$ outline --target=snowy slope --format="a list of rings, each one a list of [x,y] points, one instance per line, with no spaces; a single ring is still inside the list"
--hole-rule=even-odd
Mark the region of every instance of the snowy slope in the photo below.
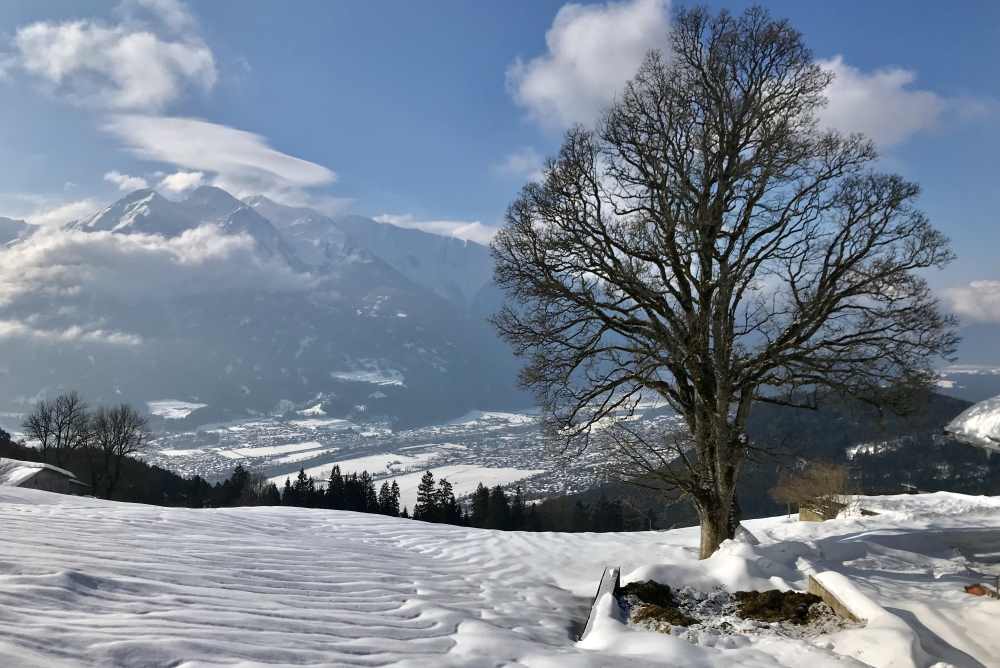
[[[696,561],[696,530],[628,534],[539,534],[490,532],[344,512],[287,508],[193,510],[122,504],[0,487],[0,665],[59,666],[119,665],[188,666],[220,665],[579,666],[860,666],[839,649],[876,666],[907,665],[884,653],[900,630],[876,625],[819,639],[701,637],[695,641],[620,627],[580,644],[575,641],[604,565],[621,564],[624,581],[655,577],[672,584],[762,589],[805,585],[801,563],[840,568],[868,595],[919,630],[918,666],[946,660],[957,666],[996,665],[1000,642],[989,630],[1000,609],[1000,603],[962,594],[963,560],[946,549],[951,536],[974,530],[995,540],[1000,533],[1000,501],[954,495],[882,500],[881,509],[899,508],[895,514],[806,525],[781,518],[749,522],[762,546],[729,543],[709,561]],[[960,514],[937,517],[928,511],[946,506]]]
[[[328,217],[312,209],[284,206],[262,196],[253,196],[244,201],[258,213],[272,222],[289,240],[298,255],[310,265],[318,266],[343,253],[346,248],[359,249],[384,261],[412,281],[463,307],[469,306],[479,291],[492,283],[493,264],[488,248],[476,243],[400,227],[355,215]]]
[[[1000,451],[1000,396],[977,403],[967,409],[946,426],[946,431],[965,443],[993,450]]]

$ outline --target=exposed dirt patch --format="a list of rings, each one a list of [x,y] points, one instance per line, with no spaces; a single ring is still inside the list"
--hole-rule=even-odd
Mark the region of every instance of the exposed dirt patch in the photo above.
[[[664,584],[648,581],[640,583],[631,583],[621,588],[617,595],[630,624],[649,630],[680,636],[695,644],[726,647],[737,647],[749,642],[752,636],[773,636],[809,638],[860,626],[838,616],[816,596],[799,592],[783,592],[776,590],[764,592],[731,592],[721,587],[706,592],[688,587],[672,588]]]
[[[628,597],[633,596],[645,603],[665,607],[671,607],[676,605],[673,594],[669,586],[650,580],[643,582],[636,582],[628,583],[619,590],[621,597]]]
[[[692,618],[686,615],[676,608],[672,607],[664,607],[654,604],[647,604],[638,606],[632,616],[632,620],[636,623],[650,622],[659,625],[667,624],[672,625],[689,626],[698,623],[698,620]]]
[[[619,599],[624,603],[633,623],[647,625],[665,632],[674,626],[689,626],[699,621],[685,614],[681,611],[669,586],[650,580],[644,582],[636,582],[630,583],[621,588],[618,593]]]
[[[776,589],[761,592],[757,591],[737,591],[733,595],[737,602],[737,615],[743,618],[767,622],[788,622],[801,625],[809,621],[811,607],[821,602],[820,598],[812,594],[792,591],[783,592]]]

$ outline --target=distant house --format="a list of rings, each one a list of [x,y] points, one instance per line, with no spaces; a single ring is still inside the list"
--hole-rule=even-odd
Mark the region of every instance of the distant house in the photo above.
[[[6,458],[0,458],[0,485],[15,486],[25,488],[37,489],[65,494],[84,495],[90,493],[90,486],[78,480],[73,473],[64,469],[44,463],[24,461]]]

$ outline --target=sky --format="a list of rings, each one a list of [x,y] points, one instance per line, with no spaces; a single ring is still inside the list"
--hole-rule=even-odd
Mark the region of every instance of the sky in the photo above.
[[[179,0],[45,0],[0,2],[0,215],[54,225],[85,215],[135,188],[150,186],[175,197],[200,184],[216,184],[240,196],[262,192],[286,203],[313,206],[327,212],[355,212],[400,225],[487,242],[522,184],[537,176],[544,157],[555,152],[568,125],[591,122],[635,70],[646,51],[664,45],[672,8],[667,0],[631,0],[575,4],[545,0],[511,3],[440,0],[421,2],[375,0],[362,2],[222,0],[184,3]],[[885,0],[830,3],[772,2],[763,4],[801,31],[818,60],[837,75],[823,121],[834,128],[868,133],[880,147],[881,166],[923,185],[922,207],[952,241],[959,260],[927,277],[949,306],[968,321],[1000,322],[1000,234],[996,160],[1000,147],[1000,4],[993,2],[919,3]],[[747,3],[733,1],[709,5],[741,12]]]

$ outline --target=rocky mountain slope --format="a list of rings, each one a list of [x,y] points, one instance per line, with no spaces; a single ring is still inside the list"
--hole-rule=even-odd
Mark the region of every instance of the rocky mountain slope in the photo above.
[[[491,266],[487,248],[470,243],[399,228],[358,217],[332,219],[310,210],[285,207],[260,197],[243,203],[219,188],[201,187],[179,202],[170,200],[151,190],[135,191],[94,215],[36,238],[15,240],[1,257],[18,277],[0,308],[0,319],[14,335],[0,337],[0,399],[13,411],[39,396],[74,387],[95,401],[176,399],[206,404],[195,418],[210,421],[246,416],[247,412],[273,412],[318,399],[332,415],[379,415],[406,425],[456,416],[474,407],[526,404],[514,388],[514,361],[479,313],[469,310],[470,299],[489,281]]]

